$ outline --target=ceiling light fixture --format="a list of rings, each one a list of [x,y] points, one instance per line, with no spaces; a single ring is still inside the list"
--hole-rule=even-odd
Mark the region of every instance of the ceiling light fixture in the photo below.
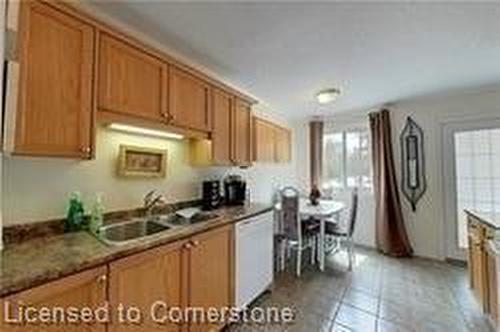
[[[112,123],[108,125],[108,128],[117,131],[142,135],[149,136],[180,140],[184,138],[184,136],[180,134],[168,132],[166,131],[156,130],[145,128],[128,125],[124,124],[116,123]]]
[[[326,104],[330,103],[334,101],[339,97],[341,92],[340,90],[335,88],[331,88],[331,89],[322,90],[316,94],[316,98],[319,104]]]

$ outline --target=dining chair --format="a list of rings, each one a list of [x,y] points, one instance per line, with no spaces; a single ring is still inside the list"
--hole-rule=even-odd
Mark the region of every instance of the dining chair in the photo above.
[[[274,217],[274,261],[275,271],[280,272],[285,269],[286,257],[286,238],[284,230],[282,214],[281,209],[281,193],[282,189],[278,188],[273,195]]]
[[[347,217],[347,220],[343,219],[331,220],[326,220],[325,227],[325,235],[330,238],[333,239],[336,245],[331,252],[337,251],[345,247],[348,255],[349,266],[349,270],[351,270],[355,259],[354,245],[353,236],[355,229],[357,217],[358,203],[359,199],[358,188],[354,188],[352,192],[351,204],[349,210]]]
[[[298,190],[292,187],[287,187],[282,189],[280,194],[281,198],[281,219],[283,223],[283,233],[286,248],[283,255],[289,256],[290,251],[293,250],[297,251],[296,258],[296,275],[301,276],[302,260],[302,252],[307,249],[311,249],[311,264],[315,264],[317,240],[319,232],[319,224],[309,220],[301,220],[299,208],[300,196]],[[286,257],[282,256],[281,260],[283,263],[286,259]]]

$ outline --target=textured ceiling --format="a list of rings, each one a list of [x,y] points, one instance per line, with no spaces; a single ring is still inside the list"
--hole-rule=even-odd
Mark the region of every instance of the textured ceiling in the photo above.
[[[500,3],[385,3],[333,2],[329,3],[239,2],[206,2],[125,1],[99,1],[93,4],[105,13],[132,25],[140,31],[262,100],[275,112],[288,117],[303,117],[371,107],[379,104],[432,93],[500,83]],[[320,107],[314,100],[315,91],[329,87],[338,87],[344,92],[338,101],[326,107]]]

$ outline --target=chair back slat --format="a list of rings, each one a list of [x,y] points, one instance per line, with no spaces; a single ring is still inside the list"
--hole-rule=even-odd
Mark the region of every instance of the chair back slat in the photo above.
[[[299,192],[295,188],[291,187],[287,187],[281,190],[282,219],[283,225],[285,235],[290,239],[296,240],[300,237],[299,219]]]
[[[358,188],[354,188],[352,192],[352,197],[350,210],[349,219],[348,234],[351,238],[353,234],[355,229],[357,217],[357,212],[358,208],[359,200]]]

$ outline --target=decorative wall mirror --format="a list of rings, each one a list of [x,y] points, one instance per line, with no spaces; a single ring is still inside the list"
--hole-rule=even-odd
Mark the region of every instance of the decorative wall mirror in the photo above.
[[[424,136],[423,131],[419,125],[410,117],[408,117],[404,128],[400,135],[401,151],[402,183],[402,190],[404,195],[411,204],[413,211],[416,211],[416,205],[425,192],[427,187],[426,181],[425,168],[424,141]]]

